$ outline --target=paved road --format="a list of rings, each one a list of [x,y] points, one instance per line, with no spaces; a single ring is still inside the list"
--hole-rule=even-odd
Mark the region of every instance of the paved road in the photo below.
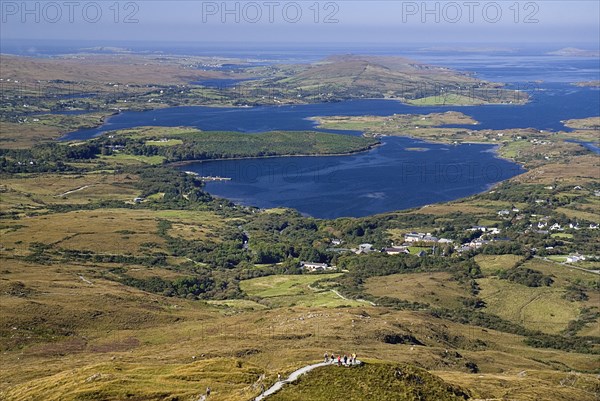
[[[261,401],[280,390],[283,386],[285,384],[291,383],[295,381],[302,375],[316,368],[325,366],[332,365],[332,362],[321,362],[316,364],[308,365],[293,372],[292,372],[288,378],[277,382],[271,387],[262,394],[256,397],[253,401]],[[355,364],[360,365],[361,363],[358,359]]]
[[[347,301],[351,301],[350,299],[344,296],[336,290],[334,289],[330,290],[336,295],[342,299]],[[365,302],[370,304],[373,306],[377,306],[377,304],[373,302],[366,300],[362,299],[358,299],[355,301],[361,302]]]

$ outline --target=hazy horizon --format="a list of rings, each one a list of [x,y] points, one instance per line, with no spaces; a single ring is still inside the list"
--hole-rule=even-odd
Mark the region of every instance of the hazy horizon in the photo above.
[[[512,45],[545,44],[563,47],[576,43],[597,47],[600,35],[600,1],[558,1],[546,0],[534,2],[502,1],[462,2],[440,1],[380,1],[366,2],[346,0],[330,2],[298,1],[230,1],[224,2],[202,1],[144,1],[129,2],[97,2],[1,1],[1,39],[3,43],[16,40],[54,40],[204,43],[216,45],[238,43],[250,45],[287,44],[352,43],[362,45],[377,43],[382,45],[431,44],[447,45],[457,43],[484,44],[499,42]]]

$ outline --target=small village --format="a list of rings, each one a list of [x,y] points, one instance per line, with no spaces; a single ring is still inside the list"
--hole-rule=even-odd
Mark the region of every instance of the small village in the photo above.
[[[389,255],[415,255],[419,257],[424,257],[428,255],[449,256],[455,252],[462,253],[477,250],[487,245],[497,242],[509,242],[512,238],[500,236],[502,230],[500,228],[475,225],[465,231],[479,235],[466,242],[458,244],[454,240],[435,236],[428,232],[408,232],[404,234],[402,244],[391,243],[389,247],[378,248],[369,243],[361,243],[357,247],[347,248],[343,247],[344,241],[340,239],[331,239],[328,251],[339,253],[353,253],[358,255],[378,252]],[[591,230],[597,230],[600,226],[594,222],[584,226],[576,222],[569,222],[567,226],[557,223],[549,224],[550,217],[531,214],[530,218],[540,220],[536,223],[532,223],[525,231],[544,235],[561,232],[586,229]],[[583,255],[576,252],[568,255],[556,255],[546,259],[565,264],[571,264],[589,260],[598,260],[598,255]],[[333,271],[338,270],[336,266],[325,263],[306,261],[301,261],[300,266],[302,270],[309,273]],[[518,220],[525,219],[525,215],[519,215],[520,210],[516,207],[510,210],[506,209],[498,211],[497,215],[504,218],[511,216]],[[549,246],[543,250],[551,252],[555,247]],[[539,249],[531,248],[531,253],[536,254]],[[599,270],[589,270],[599,274]]]

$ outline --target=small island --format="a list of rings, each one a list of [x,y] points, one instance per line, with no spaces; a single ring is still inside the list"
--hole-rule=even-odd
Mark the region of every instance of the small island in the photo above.
[[[546,54],[551,55],[565,57],[598,57],[600,54],[599,50],[590,50],[573,47],[567,47],[552,51]]]
[[[498,130],[486,129],[474,129],[479,124],[476,120],[462,113],[449,111],[444,113],[416,114],[397,114],[390,116],[337,116],[313,117],[312,120],[316,121],[318,128],[329,129],[363,131],[365,137],[401,136],[415,138],[435,143],[459,144],[464,143],[482,143],[498,145],[498,155],[523,164],[528,168],[533,168],[558,158],[585,153],[580,145],[572,141],[596,142],[598,129],[600,125],[600,117],[593,117],[582,119],[574,119],[563,122],[566,127],[574,130],[570,132],[556,132],[527,128],[518,128]],[[473,129],[466,128],[473,125]]]
[[[600,88],[600,81],[598,80],[594,80],[590,81],[584,81],[572,83],[572,85],[580,87]]]
[[[446,126],[465,126],[470,125],[474,126],[479,123],[469,116],[462,113],[449,111],[450,112],[425,114],[396,114],[389,116],[339,116],[313,117],[312,120],[317,122],[319,128],[325,129],[344,130],[356,130],[363,131],[366,136],[376,137],[383,136],[399,136],[434,137],[437,135],[442,135],[446,136],[450,133],[455,132],[457,128],[449,128]]]

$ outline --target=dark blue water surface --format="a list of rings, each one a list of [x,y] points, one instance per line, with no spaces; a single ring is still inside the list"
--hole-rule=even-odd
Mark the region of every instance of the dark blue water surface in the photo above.
[[[233,87],[242,82],[253,80],[255,78],[243,79],[232,79],[226,78],[228,79],[205,79],[191,82],[191,84],[197,85],[201,85],[205,87],[212,88],[221,89]]]
[[[493,146],[469,144],[455,146],[429,143],[402,137],[390,137],[382,139],[383,145],[368,152],[348,156],[294,157],[217,161],[190,164],[181,169],[196,172],[203,176],[229,176],[232,181],[207,183],[209,193],[244,204],[266,207],[287,206],[316,217],[362,216],[456,199],[483,191],[495,183],[523,172],[520,166],[496,157]],[[66,140],[91,138],[108,131],[139,126],[192,126],[204,130],[222,130],[255,133],[273,130],[314,130],[314,123],[308,117],[338,115],[391,115],[395,113],[423,113],[460,111],[479,121],[480,125],[464,127],[470,129],[532,128],[556,131],[568,131],[560,121],[600,115],[600,90],[576,87],[567,82],[599,79],[598,59],[570,59],[533,55],[455,55],[451,57],[437,53],[424,53],[414,50],[420,60],[445,65],[474,73],[481,78],[505,82],[512,88],[526,90],[531,96],[531,102],[524,106],[504,105],[454,107],[415,107],[388,100],[358,100],[321,104],[241,108],[181,107],[139,112],[126,112],[113,116],[100,128],[78,131],[64,136]],[[583,145],[597,153],[597,145],[587,143]],[[206,85],[234,84],[238,82],[210,82]],[[346,135],[360,135],[360,132],[340,131]],[[548,82],[533,82],[543,78]]]
[[[348,156],[312,157],[286,157],[202,162],[185,166],[183,170],[196,172],[203,176],[215,176],[230,177],[233,181],[208,183],[206,188],[211,193],[241,203],[267,208],[281,206],[292,207],[306,214],[322,218],[334,218],[344,216],[361,216],[413,207],[436,202],[448,201],[486,190],[491,184],[511,177],[524,171],[521,167],[506,160],[495,158],[492,146],[470,144],[455,146],[428,143],[403,137],[385,138],[383,145],[371,151]]]

